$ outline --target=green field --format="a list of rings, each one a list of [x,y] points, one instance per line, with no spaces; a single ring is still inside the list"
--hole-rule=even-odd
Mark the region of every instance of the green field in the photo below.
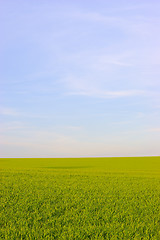
[[[0,239],[16,240],[19,239],[66,239],[70,240],[75,239],[79,240],[88,239],[124,239],[128,240],[133,239],[139,240],[151,239],[160,240],[160,157],[138,157],[136,158],[95,158],[63,159],[0,159],[1,178],[0,223]]]

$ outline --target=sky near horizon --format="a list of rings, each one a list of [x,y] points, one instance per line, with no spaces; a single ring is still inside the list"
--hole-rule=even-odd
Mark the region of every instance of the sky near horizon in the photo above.
[[[151,1],[147,0],[114,0],[110,1],[102,0],[61,0],[57,1],[53,0],[13,0],[0,0],[0,30],[1,34],[0,45],[0,157],[56,157],[137,156],[160,155],[160,1],[156,0]]]

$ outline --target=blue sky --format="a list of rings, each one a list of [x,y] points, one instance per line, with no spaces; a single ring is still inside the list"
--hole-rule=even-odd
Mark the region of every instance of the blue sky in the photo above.
[[[138,1],[118,0],[108,1],[104,0],[50,1],[23,0],[5,1],[0,0],[0,28],[1,32],[0,47],[0,157],[72,157],[95,156],[133,156],[160,155],[160,33],[159,29],[160,23],[160,2],[156,0],[150,1],[145,0]]]

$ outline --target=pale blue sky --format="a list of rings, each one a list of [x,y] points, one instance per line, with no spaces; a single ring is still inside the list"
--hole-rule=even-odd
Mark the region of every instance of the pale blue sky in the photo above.
[[[114,0],[110,1],[102,0],[68,0],[62,1],[38,0],[0,0],[0,29],[1,33],[0,46],[0,157],[71,157],[94,156],[131,156],[160,155],[160,2],[156,0],[130,0]]]

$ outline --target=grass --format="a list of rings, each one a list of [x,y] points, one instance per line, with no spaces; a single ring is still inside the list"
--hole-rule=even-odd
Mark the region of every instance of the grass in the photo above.
[[[78,240],[87,239],[124,239],[128,240],[133,239],[151,239],[160,240],[160,157],[145,157],[143,158],[101,158],[67,159],[0,159],[1,173],[1,194],[0,239],[6,239],[10,240],[15,239],[74,239]]]

